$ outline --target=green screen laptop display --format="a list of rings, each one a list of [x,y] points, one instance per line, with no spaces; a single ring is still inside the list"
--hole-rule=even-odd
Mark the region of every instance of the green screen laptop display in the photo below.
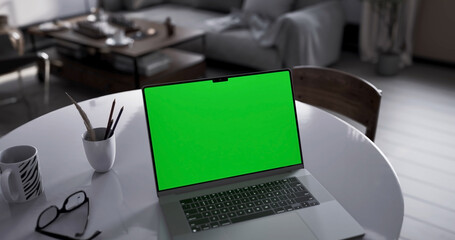
[[[230,77],[219,81],[206,80],[175,84],[147,87],[143,89],[144,99],[145,104],[158,189],[160,191],[242,175],[295,165],[302,163],[293,96],[289,71],[278,71],[280,72],[263,73],[245,76]]]

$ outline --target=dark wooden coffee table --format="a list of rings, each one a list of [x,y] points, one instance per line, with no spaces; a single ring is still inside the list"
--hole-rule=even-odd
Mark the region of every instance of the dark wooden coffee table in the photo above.
[[[113,92],[137,88],[145,84],[154,83],[175,81],[198,77],[205,73],[205,59],[203,55],[172,48],[177,45],[200,38],[202,46],[205,42],[203,30],[191,29],[175,26],[174,35],[168,36],[166,28],[163,24],[140,19],[133,19],[140,29],[144,30],[152,28],[156,31],[155,35],[139,40],[135,40],[133,44],[123,47],[110,47],[106,45],[105,38],[97,39],[88,37],[73,30],[69,30],[46,32],[41,31],[37,26],[30,27],[28,30],[31,35],[39,35],[55,39],[61,41],[76,44],[85,48],[94,55],[110,56],[114,55],[118,55],[132,59],[134,65],[133,82],[130,74],[114,70],[112,67],[102,63],[89,60],[80,61],[63,56],[63,55],[51,50],[50,55],[55,59],[53,73],[68,79],[84,83],[102,90],[109,88],[108,91]],[[138,67],[138,61],[141,57],[159,50],[172,60],[168,69],[149,77],[139,75]],[[66,20],[73,23],[85,20],[87,16],[83,16]]]

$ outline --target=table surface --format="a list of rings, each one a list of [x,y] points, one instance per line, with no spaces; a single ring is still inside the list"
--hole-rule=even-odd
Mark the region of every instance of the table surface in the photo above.
[[[4,239],[49,239],[33,231],[40,211],[51,205],[61,206],[65,198],[70,194],[81,189],[86,191],[90,200],[90,218],[87,229],[87,236],[97,230],[103,231],[96,239],[170,239],[157,199],[142,98],[140,90],[134,90],[83,101],[81,105],[88,115],[94,127],[105,126],[112,101],[115,97],[117,110],[122,106],[126,106],[116,131],[117,149],[116,161],[112,170],[103,174],[95,173],[85,158],[81,137],[85,127],[75,107],[69,106],[44,115],[14,130],[0,139],[0,151],[10,146],[27,144],[37,147],[44,191],[40,197],[25,203],[9,204],[0,196],[0,236]],[[386,157],[372,142],[356,129],[330,114],[312,106],[296,102],[305,166],[364,228],[366,232],[365,239],[398,239],[401,228],[404,211],[403,197],[397,177]]]
[[[158,23],[140,19],[134,19],[134,20],[138,27],[142,30],[153,28],[156,30],[156,34],[146,38],[134,41],[131,45],[123,47],[110,47],[105,44],[105,38],[97,39],[91,38],[76,32],[70,29],[61,31],[53,31],[45,33],[46,36],[65,41],[99,49],[103,49],[104,52],[110,52],[121,55],[134,58],[140,57],[149,53],[197,38],[203,37],[204,31],[197,29],[191,29],[175,26],[174,34],[171,36],[167,36],[166,29],[163,23]],[[86,20],[86,16],[83,16],[64,20],[73,23]],[[37,34],[40,31],[37,25],[33,27],[29,28],[29,32]]]

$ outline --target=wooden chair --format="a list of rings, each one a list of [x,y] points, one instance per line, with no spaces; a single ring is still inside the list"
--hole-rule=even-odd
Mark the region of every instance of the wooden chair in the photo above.
[[[49,92],[50,62],[47,54],[43,52],[33,53],[24,53],[24,40],[22,32],[17,28],[9,26],[7,18],[5,15],[0,15],[0,36],[7,35],[12,46],[17,51],[17,55],[4,57],[5,56],[0,56],[0,75],[18,71],[18,79],[20,90],[20,94],[16,97],[0,100],[0,105],[4,105],[14,103],[20,99],[23,99],[24,95],[23,85],[21,71],[24,67],[35,64],[43,66],[44,95],[44,102],[47,107],[49,100]]]
[[[380,108],[381,95],[381,91],[373,85],[365,80],[356,76],[340,71],[328,68],[305,66],[297,66],[292,69],[294,92],[294,98],[299,101],[336,112],[352,119],[366,127],[366,136],[374,142]]]

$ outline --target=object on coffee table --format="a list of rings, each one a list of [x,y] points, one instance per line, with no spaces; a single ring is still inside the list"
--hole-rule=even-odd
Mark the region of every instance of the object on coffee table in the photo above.
[[[50,32],[54,32],[66,30],[71,28],[71,23],[70,23],[66,21],[54,20],[55,21],[51,21],[43,23],[39,25],[38,26],[39,30],[45,32],[49,33]]]
[[[166,28],[167,36],[169,37],[173,35],[174,34],[175,26],[172,24],[171,19],[170,17],[167,17],[164,23],[164,24]]]
[[[74,29],[74,31],[91,38],[98,39],[105,38],[109,36],[112,36],[118,29],[118,28],[111,25],[107,22],[98,22],[82,21],[78,21]]]
[[[109,16],[108,21],[110,23],[123,29],[124,29],[125,32],[134,32],[140,30],[136,23],[132,20],[125,17],[121,14],[113,14]]]
[[[112,38],[107,38],[105,42],[107,46],[114,47],[123,47],[128,46],[134,42],[134,40],[128,37],[126,37],[120,41],[116,41]]]

